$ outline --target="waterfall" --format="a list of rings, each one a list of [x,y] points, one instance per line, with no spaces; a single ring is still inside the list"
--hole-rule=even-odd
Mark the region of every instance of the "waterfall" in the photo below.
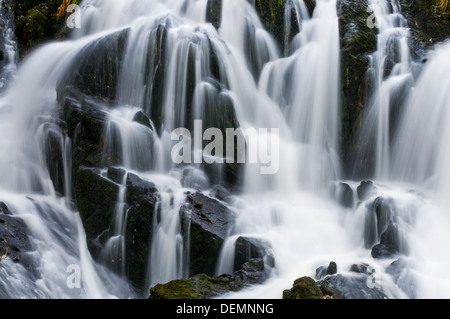
[[[447,281],[438,276],[450,258],[445,251],[448,198],[450,175],[447,168],[450,150],[445,143],[450,137],[448,104],[449,43],[431,49],[419,75],[408,45],[409,28],[397,1],[369,1],[377,22],[377,49],[369,57],[368,77],[372,84],[361,133],[375,162],[371,181],[343,180],[339,148],[341,135],[340,121],[341,55],[337,0],[316,0],[313,11],[301,0],[284,0],[280,15],[284,20],[282,38],[277,38],[264,19],[251,1],[235,0],[220,1],[220,17],[211,18],[212,1],[202,0],[85,0],[80,4],[81,28],[73,30],[70,39],[37,47],[18,63],[10,0],[0,0],[1,43],[4,56],[0,71],[0,226],[9,225],[24,238],[14,246],[20,262],[0,261],[0,298],[147,298],[150,287],[190,276],[192,213],[188,208],[190,196],[198,191],[214,200],[218,189],[227,188],[227,201],[220,199],[220,206],[232,209],[234,220],[226,230],[214,270],[216,275],[234,272],[241,238],[264,244],[264,260],[269,276],[266,282],[220,297],[227,298],[278,298],[300,276],[316,277],[316,270],[334,260],[343,278],[354,278],[354,265],[370,265],[376,272],[383,296],[390,298],[447,297]],[[179,163],[173,158],[180,149],[191,162]],[[82,194],[90,196],[87,205],[80,196],[80,184],[84,187]],[[191,133],[177,141],[177,132]]]

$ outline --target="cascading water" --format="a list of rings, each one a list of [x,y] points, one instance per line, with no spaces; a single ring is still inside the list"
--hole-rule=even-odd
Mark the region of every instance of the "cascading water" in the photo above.
[[[11,1],[7,0],[2,0],[0,3],[0,24],[1,28],[0,35],[0,48],[2,52],[2,56],[0,62],[0,91],[4,90],[8,80],[15,72],[16,68],[16,64],[18,60],[18,52],[16,39],[15,35],[14,14],[12,8]]]
[[[283,11],[287,29],[281,48],[265,29],[252,4],[242,0],[222,1],[220,23],[217,27],[207,21],[209,1],[170,1],[148,0],[112,1],[86,0],[81,3],[81,29],[73,31],[72,41],[49,44],[37,49],[22,61],[16,75],[0,98],[0,201],[0,212],[6,212],[28,232],[30,246],[20,248],[23,262],[16,264],[5,260],[1,262],[0,297],[8,298],[145,298],[153,285],[189,276],[189,245],[179,216],[188,194],[224,182],[229,162],[208,167],[202,160],[202,142],[193,134],[192,165],[180,166],[173,161],[172,130],[182,127],[195,133],[207,128],[257,130],[259,163],[245,163],[241,188],[227,203],[234,208],[235,218],[216,265],[216,274],[233,273],[236,242],[242,236],[266,243],[266,252],[274,260],[264,259],[272,273],[267,282],[223,297],[276,298],[302,274],[314,277],[316,269],[333,260],[338,264],[340,274],[352,279],[351,266],[363,263],[371,265],[379,276],[384,296],[394,298],[435,296],[429,284],[431,274],[450,259],[435,242],[445,242],[445,233],[427,234],[427,227],[437,227],[435,223],[448,224],[443,210],[449,187],[445,166],[450,153],[443,143],[450,136],[446,129],[437,137],[429,125],[446,128],[448,92],[439,88],[448,73],[448,44],[429,56],[429,62],[405,103],[398,103],[397,96],[405,96],[414,83],[407,43],[408,29],[396,2],[371,1],[379,25],[378,48],[371,57],[370,71],[375,82],[367,123],[367,136],[375,134],[374,152],[376,156],[373,188],[366,197],[360,194],[362,184],[351,181],[342,182],[338,155],[339,124],[340,53],[338,19],[335,0],[317,0],[312,16],[302,0],[289,0]],[[87,134],[83,125],[77,124],[71,137],[69,119],[59,117],[73,97],[61,98],[67,91],[83,101],[72,105],[71,114],[81,117],[88,107],[94,108],[94,118],[102,123],[98,153],[82,162],[105,167],[95,171],[102,180],[112,184],[117,193],[112,194],[114,204],[111,227],[96,238],[107,236],[97,259],[92,258],[85,228],[76,208],[73,186],[78,172],[73,169],[83,155],[80,142]],[[126,239],[133,206],[129,185],[136,181],[147,192],[145,197],[154,207],[145,256],[138,256],[144,268],[144,287],[137,292],[127,279],[129,274]],[[397,131],[392,131],[391,108],[401,108],[405,114]],[[68,269],[80,269],[81,289],[74,289],[71,284]],[[424,184],[429,181],[435,187],[438,204],[411,189],[430,194]],[[394,251],[394,257],[373,259],[374,245],[381,253]],[[343,194],[350,200],[344,206],[335,199]],[[445,282],[436,291],[440,298],[446,294]],[[433,113],[420,107],[432,101]],[[124,174],[116,179],[109,175],[113,170]],[[149,199],[150,182],[157,197]],[[290,40],[290,32],[296,28],[301,31]],[[392,261],[408,266],[394,268]],[[289,19],[293,11],[298,20]],[[397,181],[410,183],[398,187]]]

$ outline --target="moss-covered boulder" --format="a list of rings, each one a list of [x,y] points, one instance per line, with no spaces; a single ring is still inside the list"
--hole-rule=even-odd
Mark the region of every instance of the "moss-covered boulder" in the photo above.
[[[291,289],[287,289],[283,291],[283,299],[323,299],[323,293],[319,287],[314,279],[305,276],[295,280]]]
[[[151,288],[149,299],[210,299],[231,292],[235,292],[251,285],[263,283],[267,277],[264,271],[264,264],[262,259],[253,259],[243,265],[242,269],[236,272],[232,275],[222,275],[217,277],[213,277],[202,274],[198,274],[190,278],[175,280],[165,284],[159,284]]]
[[[357,135],[358,130],[362,122],[362,114],[368,100],[370,91],[370,83],[366,75],[369,65],[369,55],[377,49],[377,29],[368,27],[367,22],[371,14],[367,10],[369,3],[365,0],[339,0],[337,3],[337,9],[339,21],[339,26],[341,53],[341,121],[342,133],[340,137],[341,151],[341,157],[343,160],[345,172],[350,173],[353,169],[352,153],[353,155],[360,145]]]

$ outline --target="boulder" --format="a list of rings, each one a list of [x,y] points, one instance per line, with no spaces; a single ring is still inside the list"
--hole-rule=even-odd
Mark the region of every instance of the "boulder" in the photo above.
[[[185,247],[189,245],[190,257],[189,269],[191,275],[202,273],[210,276],[214,274],[215,268],[224,239],[228,236],[228,230],[233,226],[233,214],[226,205],[221,202],[202,193],[198,192],[197,193],[188,195],[185,203],[180,209],[182,235],[186,243]]]
[[[20,263],[25,268],[32,271],[36,267],[35,263],[28,253],[33,251],[33,247],[29,235],[29,231],[25,222],[19,216],[14,216],[5,203],[0,202],[0,240],[2,253],[7,255],[1,257],[6,259],[4,260],[0,260],[0,262],[13,262]]]
[[[266,278],[264,270],[264,262],[260,259],[252,259],[242,266],[243,267],[232,275],[224,275],[216,277],[211,277],[204,274],[198,274],[187,279],[183,279],[175,280],[165,284],[159,284],[151,288],[149,299],[209,299],[217,297],[226,293],[238,291],[250,285],[259,284],[263,283]]]
[[[295,280],[291,289],[287,289],[283,291],[283,299],[323,299],[324,296],[323,293],[317,284],[315,280],[309,277],[302,277],[296,280]]]

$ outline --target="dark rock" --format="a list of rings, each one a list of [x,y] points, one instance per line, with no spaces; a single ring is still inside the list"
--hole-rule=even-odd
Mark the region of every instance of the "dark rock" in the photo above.
[[[88,248],[94,258],[97,258],[106,241],[109,236],[109,230],[114,218],[114,214],[120,186],[101,176],[101,170],[96,168],[91,168],[80,166],[77,171],[74,192],[74,197],[76,201],[78,210],[86,233]]]
[[[221,22],[221,15],[222,1],[220,0],[208,0],[207,6],[206,21],[212,23],[212,24],[217,30],[220,26]]]
[[[58,92],[68,86],[74,86],[80,90],[83,94],[93,97],[108,103],[115,103],[117,100],[117,87],[121,70],[128,33],[128,28],[123,30],[113,33],[94,41],[90,44],[83,48],[71,65],[67,68],[68,72],[60,81],[57,90]]]
[[[321,290],[317,284],[315,280],[309,277],[302,277],[296,280],[295,280],[291,289],[283,291],[283,299],[323,299],[323,294]]]
[[[350,272],[352,272],[364,274],[370,274],[370,272],[368,270],[370,266],[370,265],[363,263],[359,263],[361,264],[353,264],[350,268]]]
[[[256,238],[246,237],[240,237],[236,240],[235,249],[234,270],[240,269],[243,265],[251,259],[261,259],[265,261],[267,266],[274,267],[275,265],[275,260],[272,251],[270,243],[264,240]]]
[[[254,259],[243,265],[242,269],[236,272],[232,275],[224,275],[216,277],[211,277],[204,274],[198,274],[187,279],[183,279],[175,280],[165,284],[159,284],[151,288],[149,299],[209,299],[214,298],[226,293],[238,291],[250,285],[259,284],[263,283],[266,278],[264,270],[264,262],[260,259]]]
[[[375,243],[380,241],[382,234],[386,231],[388,227],[391,222],[392,218],[395,213],[395,207],[393,201],[380,196],[368,205],[368,209],[366,214],[364,235],[365,243],[365,248],[371,248]]]
[[[191,188],[200,191],[205,190],[209,188],[209,179],[207,175],[201,170],[193,167],[187,167],[182,170],[181,183],[183,187],[187,188]]]
[[[133,121],[145,126],[151,129],[152,129],[152,126],[150,120],[142,111],[139,111],[134,115],[133,120]]]
[[[160,197],[157,189],[153,183],[143,180],[135,174],[128,173],[126,183],[126,201],[128,206],[127,213],[127,222],[124,236],[125,242],[125,258],[126,262],[125,273],[132,283],[137,289],[143,289],[145,285],[147,273],[147,266],[151,240],[153,235],[154,223],[154,214],[158,212]]]
[[[190,256],[190,262],[189,267],[191,275],[202,273],[213,276],[216,264],[224,240],[228,234],[228,230],[232,227],[233,217],[232,212],[222,203],[197,191],[197,193],[188,195],[186,203],[180,208],[181,224],[181,229],[185,242],[189,246]]]
[[[263,0],[261,1],[253,1],[256,10],[265,28],[274,38],[278,44],[281,52],[285,51],[285,48],[289,46],[291,41],[300,30],[299,24],[300,18],[297,14],[294,6],[291,1],[287,0],[279,1]],[[308,8],[313,8],[312,0]],[[286,27],[290,25],[290,29]],[[286,15],[286,10],[288,11]]]
[[[123,184],[125,175],[127,173],[124,168],[108,167],[107,173],[107,177],[113,181],[119,184]]]
[[[318,280],[322,279],[323,278],[328,275],[333,275],[337,273],[337,264],[334,262],[332,260],[328,266],[322,266],[317,268],[316,271],[315,279]]]
[[[394,257],[398,252],[398,251],[393,245],[385,244],[376,244],[372,249],[371,253],[372,257],[377,259],[390,258]]]
[[[420,59],[424,57],[427,49],[433,46],[438,42],[445,41],[450,35],[450,9],[448,5],[444,9],[439,7],[439,4],[431,0],[412,0],[410,1],[401,1],[400,4],[402,13],[407,20],[411,36],[409,40],[413,58]]]
[[[0,260],[0,262],[16,262],[21,264],[25,268],[32,271],[38,266],[28,254],[33,251],[33,246],[30,239],[27,225],[20,217],[14,216],[5,203],[0,202],[0,238],[2,254],[5,253],[4,260]]]
[[[386,294],[380,289],[374,286],[373,288],[369,287],[368,282],[372,279],[371,275],[358,273],[350,276],[344,276],[340,274],[325,277],[324,279],[317,282],[321,289],[331,295],[333,299],[387,299]]]
[[[362,181],[358,187],[357,188],[357,193],[359,200],[363,201],[369,198],[373,192],[373,191],[375,187],[372,181]]]

